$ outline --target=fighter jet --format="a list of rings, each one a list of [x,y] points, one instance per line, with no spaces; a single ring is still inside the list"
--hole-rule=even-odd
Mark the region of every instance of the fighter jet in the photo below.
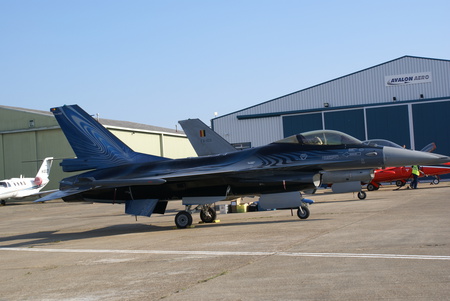
[[[199,156],[213,155],[223,153],[229,153],[239,151],[235,148],[217,133],[200,120],[196,118],[194,119],[181,120],[179,122],[197,154]],[[367,195],[361,188],[361,182],[370,182],[374,176],[374,169],[363,169],[342,170],[334,171],[320,171],[322,185],[326,185],[331,187],[333,192],[337,193],[356,192],[359,199],[365,199]],[[316,189],[314,189],[308,192],[314,193]]]
[[[434,164],[449,161],[448,157],[440,155],[386,147],[372,147],[364,145],[357,139],[344,133],[333,131],[315,131],[291,136],[264,146],[228,153],[209,156],[178,159],[171,159],[135,152],[116,137],[77,105],[69,105],[51,109],[76,155],[76,159],[65,159],[60,163],[64,171],[86,171],[80,174],[64,178],[60,183],[60,190],[36,201],[43,201],[61,198],[65,201],[79,201],[113,203],[125,203],[125,213],[133,215],[149,216],[153,213],[164,214],[168,201],[181,199],[186,208],[175,216],[175,223],[178,228],[186,228],[192,224],[192,212],[196,209],[200,209],[200,218],[207,223],[215,220],[214,203],[248,195],[259,195],[262,205],[278,208],[298,208],[297,214],[301,219],[310,216],[307,204],[299,192],[308,189],[313,189],[320,184],[321,171],[336,171],[356,169],[370,169],[388,166],[400,166],[414,164]]]
[[[35,177],[33,178],[26,178],[21,176],[18,178],[5,179],[0,181],[0,195],[1,205],[5,205],[7,199],[17,199],[26,197],[34,195],[39,195],[41,190],[46,186],[49,181],[49,175],[51,167],[53,161],[53,157],[49,157],[44,159],[42,164]]]

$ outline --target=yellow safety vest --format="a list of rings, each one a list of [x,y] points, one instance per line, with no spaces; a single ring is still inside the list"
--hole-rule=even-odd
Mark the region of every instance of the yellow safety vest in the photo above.
[[[412,174],[417,175],[419,176],[420,174],[419,170],[419,166],[417,165],[413,165],[412,168]]]

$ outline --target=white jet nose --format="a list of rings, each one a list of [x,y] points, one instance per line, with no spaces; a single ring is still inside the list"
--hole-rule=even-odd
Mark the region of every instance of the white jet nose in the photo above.
[[[450,161],[450,157],[442,155],[425,152],[411,150],[399,148],[385,146],[383,149],[385,167],[391,167],[411,165],[428,165],[444,163]]]

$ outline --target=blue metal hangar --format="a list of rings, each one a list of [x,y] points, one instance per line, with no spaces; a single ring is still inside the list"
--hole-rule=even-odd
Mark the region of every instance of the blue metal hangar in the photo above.
[[[260,146],[294,134],[311,130],[326,129],[338,130],[349,134],[361,140],[374,139],[386,139],[408,148],[419,150],[431,142],[435,142],[437,146],[436,152],[450,155],[450,60],[436,59],[411,56],[404,56],[399,58],[286,95],[211,120],[213,129],[228,141],[238,148],[243,148]]]

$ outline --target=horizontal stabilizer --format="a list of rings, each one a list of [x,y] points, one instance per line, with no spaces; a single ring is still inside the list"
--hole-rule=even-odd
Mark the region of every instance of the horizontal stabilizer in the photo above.
[[[58,190],[34,201],[35,202],[44,202],[58,199],[70,196],[87,191],[91,189],[92,188],[87,188],[75,187],[65,190]]]

